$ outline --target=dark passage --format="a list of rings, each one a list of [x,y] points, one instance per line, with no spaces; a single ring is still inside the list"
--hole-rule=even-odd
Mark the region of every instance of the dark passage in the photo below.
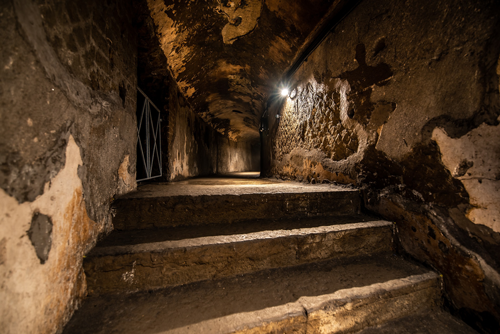
[[[16,0],[0,2],[0,215],[0,326],[5,333],[390,333],[499,333],[500,317],[500,3],[496,0],[319,1],[315,0],[217,0],[195,1],[167,0]]]

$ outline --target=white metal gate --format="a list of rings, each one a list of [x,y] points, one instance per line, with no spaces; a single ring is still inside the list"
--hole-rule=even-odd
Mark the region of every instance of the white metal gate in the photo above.
[[[137,181],[144,181],[162,176],[162,164],[161,141],[161,119],[160,111],[141,89],[138,87],[138,98],[137,103],[138,107],[137,114],[137,164]],[[142,104],[142,109],[139,108]]]

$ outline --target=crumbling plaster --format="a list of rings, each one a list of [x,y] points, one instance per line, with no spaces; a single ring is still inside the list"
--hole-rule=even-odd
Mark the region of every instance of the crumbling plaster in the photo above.
[[[129,2],[76,1],[72,2],[16,0],[0,2],[0,40],[3,46],[0,52],[0,171],[0,290],[3,301],[0,305],[0,325],[4,333],[59,333],[86,294],[86,285],[81,265],[83,256],[95,243],[99,235],[112,229],[110,207],[113,197],[135,189],[136,93],[136,35],[132,21],[134,9]]]
[[[443,129],[439,128],[434,129],[432,138],[438,143],[444,164],[451,174],[462,182],[468,194],[471,207],[467,212],[467,216],[471,222],[489,227],[495,232],[500,232],[500,126],[490,126],[482,123],[479,127],[456,139],[449,137]]]
[[[442,1],[422,1],[362,3],[331,32],[290,78],[290,93],[286,98],[273,100],[263,120],[263,170],[265,175],[311,182],[335,182],[356,184],[363,189],[366,208],[396,222],[401,250],[443,273],[445,290],[450,309],[480,331],[494,333],[500,322],[500,290],[498,253],[500,249],[499,218],[499,118],[498,61],[500,50],[498,35],[500,7],[493,1]]]
[[[224,5],[220,1],[218,11],[222,15],[227,16],[228,22],[223,28],[221,33],[225,44],[232,44],[237,39],[251,32],[256,26],[261,13],[262,5],[261,0],[244,0],[228,1],[226,0]]]
[[[35,201],[20,203],[0,189],[0,233],[2,240],[0,271],[2,302],[0,308],[0,325],[5,333],[53,333],[71,317],[72,313],[86,293],[86,285],[82,265],[83,256],[91,247],[99,232],[102,232],[103,225],[97,224],[88,217],[83,196],[82,182],[78,176],[78,167],[82,165],[81,152],[71,135],[65,151],[65,165],[51,181],[46,183],[43,195],[37,197]],[[52,244],[47,261],[42,265],[27,234],[32,217],[36,212],[49,216],[53,220]]]

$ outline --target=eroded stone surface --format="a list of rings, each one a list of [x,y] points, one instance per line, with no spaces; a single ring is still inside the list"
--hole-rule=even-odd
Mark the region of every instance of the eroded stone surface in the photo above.
[[[328,259],[370,254],[374,255],[391,251],[391,222],[367,222],[360,223],[304,228],[285,231],[265,231],[236,235],[211,236],[180,240],[122,246],[99,247],[90,253],[85,262],[85,271],[89,287],[89,294],[99,294],[146,290],[179,285],[204,280],[244,274],[266,269],[290,266]]]
[[[425,274],[427,270],[390,255],[381,255],[374,257],[336,260],[276,270],[265,270],[251,274],[189,284],[178,287],[134,294],[120,294],[89,298],[65,330],[70,333],[103,333],[115,330],[122,333],[137,332],[156,333],[160,332],[185,333],[191,331],[207,333],[228,333],[248,330],[249,333],[259,333],[267,329],[287,333],[287,328],[305,332],[305,298],[309,301],[317,299],[323,300],[322,295],[330,296],[325,300],[337,300],[340,305],[347,299],[354,302],[365,300],[358,291],[365,291],[364,296],[372,296],[368,303],[379,300],[385,288],[386,297],[395,294],[394,282],[370,288],[372,284],[396,280],[413,275]],[[411,284],[417,287],[421,284],[413,280]],[[410,287],[405,290],[409,292],[419,289]],[[350,294],[349,290],[354,287],[360,288]]]
[[[438,289],[438,274],[430,272],[425,274],[412,276],[364,287],[338,291],[334,294],[315,297],[302,297],[299,301],[307,311],[308,317],[308,332],[317,333],[342,333],[361,330],[366,327],[378,325],[390,320],[434,309],[438,309],[440,305]]]

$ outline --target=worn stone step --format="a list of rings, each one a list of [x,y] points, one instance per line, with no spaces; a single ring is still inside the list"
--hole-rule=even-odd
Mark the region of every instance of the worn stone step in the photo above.
[[[309,217],[298,219],[262,219],[230,223],[218,223],[193,226],[185,226],[165,227],[152,229],[130,230],[115,230],[106,238],[98,243],[98,247],[118,246],[174,240],[189,239],[203,237],[242,234],[264,231],[281,230],[289,230],[314,227],[373,221],[377,219],[372,216],[363,214],[329,217]]]
[[[328,218],[329,225],[319,225],[324,219],[303,220],[292,222],[279,222],[295,228],[285,229],[265,229],[261,221],[242,223],[245,233],[228,234],[218,233],[214,226],[219,227],[220,231],[239,228],[228,225],[215,225],[211,228],[201,227],[211,233],[204,235],[191,228],[190,233],[195,236],[176,240],[176,234],[172,232],[172,238],[160,241],[154,237],[168,233],[152,231],[148,232],[153,242],[137,243],[146,241],[148,233],[138,231],[137,238],[131,237],[134,233],[129,233],[128,237],[119,236],[94,248],[84,260],[84,266],[89,294],[98,294],[155,289],[185,284],[198,281],[243,274],[265,269],[291,266],[328,259],[387,252],[391,250],[392,227],[390,222],[377,220],[359,222],[362,216],[340,219]]]
[[[178,182],[156,185],[146,185],[138,188],[137,192],[130,193],[116,200],[113,204],[114,216],[113,223],[116,230],[131,230],[164,227],[184,226],[219,223],[228,223],[251,220],[264,219],[299,218],[322,216],[333,216],[350,215],[359,213],[360,207],[360,195],[358,190],[346,187],[331,185],[307,185],[291,182],[274,182],[262,180],[256,185],[212,186],[204,184],[199,185],[193,184],[194,180],[189,183]]]
[[[264,270],[254,273],[192,283],[181,286],[146,292],[96,296],[87,299],[76,313],[63,333],[260,333],[340,333],[351,332],[378,325],[389,320],[428,310],[438,309],[440,301],[440,284],[438,274],[389,254],[379,254],[375,256],[352,257],[318,262],[292,267]]]
[[[356,333],[359,334],[391,334],[395,333],[402,334],[433,334],[437,333],[442,334],[478,334],[478,333],[462,321],[454,317],[450,314],[441,310],[441,311],[428,312],[413,314],[401,318],[395,319],[377,326],[370,327]]]

